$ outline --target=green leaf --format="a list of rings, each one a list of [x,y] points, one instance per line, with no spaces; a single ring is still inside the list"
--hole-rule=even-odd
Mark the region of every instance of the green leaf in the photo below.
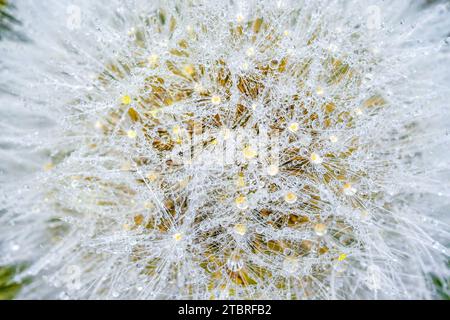
[[[450,300],[450,289],[449,291],[450,283],[450,279],[445,280],[440,278],[435,275],[431,275],[431,278],[433,283],[436,288],[436,291],[439,297],[444,300]]]
[[[23,285],[29,282],[28,278],[25,281],[19,282],[14,281],[14,276],[20,272],[24,270],[24,266],[0,266],[0,300],[10,300],[14,299],[21,289]]]
[[[5,37],[10,37],[18,39],[23,38],[20,34],[16,32],[15,27],[21,23],[18,19],[14,17],[13,13],[15,8],[12,3],[8,0],[0,0],[0,40]]]

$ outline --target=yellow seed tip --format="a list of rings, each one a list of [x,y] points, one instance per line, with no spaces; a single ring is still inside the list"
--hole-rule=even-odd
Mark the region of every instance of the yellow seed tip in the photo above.
[[[255,158],[258,154],[256,150],[251,146],[247,146],[249,147],[244,148],[243,152],[244,158],[249,160]]]
[[[127,133],[128,138],[133,139],[135,139],[137,136],[137,132],[133,130],[129,130]]]
[[[236,226],[235,224],[234,230],[237,234],[242,236],[246,234],[247,230],[247,226],[244,224],[237,224]]]
[[[347,255],[343,253],[344,254],[340,254],[338,258],[339,261],[341,262],[347,259]]]
[[[267,171],[270,176],[276,176],[279,172],[279,166],[274,164],[273,164],[268,167]]]
[[[128,95],[124,95],[126,96],[123,96],[121,100],[122,104],[126,105],[130,105],[132,101],[131,97]]]
[[[299,131],[299,124],[295,122],[291,124],[290,123],[288,130],[294,133],[295,133]]]
[[[221,102],[221,97],[217,95],[215,95],[211,98],[211,102],[215,105],[219,105]]]
[[[312,153],[310,157],[310,159],[311,163],[315,164],[319,164],[323,163],[323,159],[316,153]]]
[[[181,233],[177,233],[173,235],[173,239],[178,242],[182,240],[183,239],[183,235]]]

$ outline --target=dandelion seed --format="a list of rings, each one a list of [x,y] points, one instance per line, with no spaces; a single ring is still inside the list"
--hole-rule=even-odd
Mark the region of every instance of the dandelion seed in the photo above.
[[[333,143],[337,143],[339,139],[338,138],[337,136],[333,135],[329,137],[329,140]]]
[[[267,170],[267,173],[271,176],[276,176],[279,172],[279,166],[274,164],[271,165],[270,164]]]
[[[137,135],[137,132],[134,130],[130,130],[126,132],[128,133],[127,134],[128,138],[132,139],[136,139]]]
[[[283,263],[283,270],[290,274],[294,274],[298,272],[300,265],[299,259],[291,257],[289,257],[285,259]]]
[[[250,160],[256,158],[258,154],[256,150],[251,146],[248,146],[243,149],[243,154],[245,159]]]
[[[95,128],[99,130],[103,129],[104,128],[102,123],[99,121],[98,120],[95,124]]]
[[[290,132],[294,133],[298,132],[300,127],[298,123],[296,122],[290,124],[288,129],[289,129]]]
[[[159,60],[159,56],[155,54],[153,54],[148,58],[148,62],[150,66],[154,66],[158,64]]]
[[[242,236],[246,234],[247,232],[247,226],[243,224],[237,224],[234,228],[234,230],[237,234]]]
[[[126,95],[122,97],[121,101],[123,105],[130,105],[132,101],[131,97],[128,95]]]
[[[286,202],[286,203],[290,204],[294,204],[298,199],[297,195],[296,194],[292,192],[288,192],[285,196],[284,199]]]
[[[347,255],[345,254],[340,254],[338,258],[338,261],[342,262],[343,261],[347,259]]]
[[[247,198],[244,196],[240,196],[235,199],[236,206],[241,210],[244,210],[248,208]]]
[[[243,176],[239,176],[237,180],[236,184],[238,187],[242,187],[241,188],[246,186],[245,179]]]
[[[232,131],[229,129],[227,128],[223,128],[221,132],[222,136],[225,141],[228,140],[232,137]]]
[[[316,94],[319,96],[323,96],[325,92],[323,88],[321,87],[317,87],[316,90]]]
[[[347,196],[353,196],[357,193],[357,189],[353,187],[354,186],[350,183],[345,183],[342,189],[343,189],[343,193]]]
[[[184,73],[187,75],[192,76],[195,72],[194,66],[189,64],[190,65],[185,65],[183,68]]]
[[[247,56],[251,57],[255,55],[255,49],[252,47],[251,47],[247,49],[246,54]]]
[[[178,136],[181,132],[181,127],[178,125],[177,125],[173,127],[172,130],[173,134]]]
[[[173,235],[173,239],[177,242],[179,242],[183,239],[183,235],[181,233],[177,233]]]
[[[54,164],[52,162],[48,162],[50,163],[45,164],[44,169],[43,167],[44,171],[50,171],[54,168]]]
[[[197,83],[194,86],[194,91],[198,93],[204,93],[206,91],[205,88],[201,85],[203,84]]]
[[[360,116],[364,113],[363,112],[360,108],[356,108],[354,111],[355,115]]]
[[[232,272],[238,272],[244,268],[244,261],[238,256],[231,256],[227,261],[227,268]]]
[[[321,157],[316,153],[311,153],[310,160],[311,163],[317,165],[319,165],[323,163],[323,161],[322,157]]]

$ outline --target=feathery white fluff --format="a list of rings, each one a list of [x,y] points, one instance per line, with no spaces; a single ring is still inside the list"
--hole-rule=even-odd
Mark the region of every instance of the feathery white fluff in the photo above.
[[[17,1],[18,11],[30,41],[23,43],[8,41],[1,43],[1,131],[0,265],[27,264],[26,271],[16,277],[33,279],[18,296],[23,298],[154,299],[402,299],[435,297],[428,273],[447,276],[450,190],[449,131],[450,32],[449,6],[442,3],[424,8],[419,1],[173,1],[24,1]]]

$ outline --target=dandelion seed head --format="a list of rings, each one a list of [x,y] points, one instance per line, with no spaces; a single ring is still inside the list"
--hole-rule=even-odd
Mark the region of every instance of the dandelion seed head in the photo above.
[[[49,129],[24,128],[23,140],[46,156],[37,172],[35,168],[24,178],[11,178],[7,186],[15,192],[1,194],[0,237],[2,263],[26,262],[30,266],[24,275],[34,275],[38,285],[23,290],[22,297],[67,297],[71,298],[208,299],[212,297],[231,299],[317,299],[430,298],[433,294],[424,275],[429,272],[445,273],[446,243],[449,239],[445,223],[440,221],[450,191],[448,154],[441,150],[450,143],[446,133],[449,90],[448,48],[444,47],[444,35],[436,31],[450,26],[431,6],[426,23],[398,23],[399,11],[412,21],[421,21],[423,9],[402,0],[389,4],[375,0],[383,13],[383,23],[377,24],[374,16],[362,16],[368,1],[264,1],[254,2],[192,1],[76,1],[84,15],[78,29],[61,33],[67,21],[59,1],[50,0],[45,5],[27,1],[23,15],[39,38],[17,50],[2,50],[10,59],[7,89],[16,105],[29,108],[34,116],[49,120]],[[79,271],[79,290],[66,290],[53,285],[67,278],[67,268],[76,265]],[[447,198],[439,206],[433,197]]]

